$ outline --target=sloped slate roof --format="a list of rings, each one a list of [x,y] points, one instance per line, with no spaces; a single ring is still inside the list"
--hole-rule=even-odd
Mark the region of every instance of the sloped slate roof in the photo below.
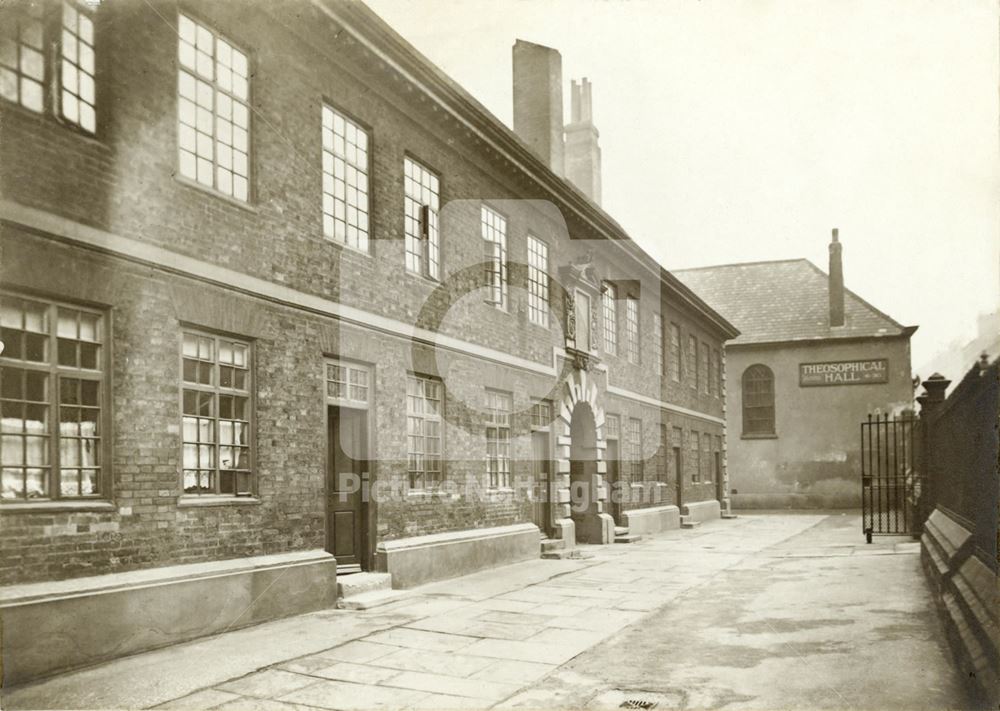
[[[912,333],[916,329],[903,326],[845,288],[845,326],[831,329],[829,322],[828,275],[806,259],[735,264],[670,271],[742,332],[730,345],[806,340],[894,336]]]

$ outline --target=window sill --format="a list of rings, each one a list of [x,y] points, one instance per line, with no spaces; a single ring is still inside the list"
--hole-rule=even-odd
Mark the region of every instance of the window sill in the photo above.
[[[364,249],[347,244],[325,234],[320,227],[320,237],[323,243],[348,253],[370,258],[374,257],[373,246],[373,239],[369,231],[368,250]],[[404,273],[406,271],[404,266]]]
[[[771,433],[767,434],[742,434],[740,438],[746,440],[761,439],[777,439],[778,435],[775,433]]]
[[[0,514],[38,513],[53,512],[87,512],[116,511],[117,507],[113,502],[102,500],[65,500],[59,501],[50,500],[45,501],[18,503],[6,503],[0,504]]]
[[[183,495],[177,499],[177,508],[192,508],[226,506],[252,506],[259,505],[263,502],[258,498],[253,497],[217,496]]]
[[[95,133],[90,133],[73,123],[59,117],[47,109],[42,112],[36,112],[21,105],[7,100],[0,100],[0,105],[4,112],[8,112],[43,126],[52,126],[62,130],[67,130],[84,141],[106,152],[111,151],[110,146]]]
[[[258,209],[248,201],[244,202],[226,194],[221,192],[213,187],[205,185],[182,175],[175,169],[173,172],[173,177],[176,182],[185,187],[196,190],[204,194],[221,200],[233,206],[247,211],[253,214],[259,214]]]
[[[440,287],[441,281],[432,277],[406,269],[404,264],[404,274],[413,279],[418,283],[419,283],[432,288]],[[344,246],[349,249],[352,248]]]

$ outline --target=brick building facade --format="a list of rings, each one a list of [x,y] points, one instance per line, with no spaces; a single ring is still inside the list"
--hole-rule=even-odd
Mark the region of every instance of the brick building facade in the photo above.
[[[54,586],[94,598],[151,580],[182,582],[202,598],[220,576],[253,592],[267,571],[299,571],[273,590],[293,600],[255,613],[257,620],[329,603],[335,570],[388,569],[403,584],[538,553],[539,531],[564,545],[611,542],[615,524],[649,531],[676,524],[676,504],[716,512],[725,504],[723,343],[736,330],[640,249],[608,215],[534,151],[361,4],[314,3],[202,3],[196,12],[176,3],[89,5],[68,1],[7,5],[1,10],[0,107],[0,277],[4,350],[0,358],[3,411],[0,606],[49,599]],[[24,663],[21,679],[131,650],[110,645],[73,658]],[[349,474],[382,494],[339,496]],[[461,551],[442,572],[425,556],[449,546]],[[193,635],[170,632],[135,643],[134,650]],[[5,648],[29,625],[8,615]]]

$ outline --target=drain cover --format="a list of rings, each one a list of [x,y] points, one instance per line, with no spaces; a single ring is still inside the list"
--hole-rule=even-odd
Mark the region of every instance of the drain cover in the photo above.
[[[630,698],[622,702],[619,706],[619,708],[630,709],[639,709],[644,711],[658,706],[656,701],[654,701]]]

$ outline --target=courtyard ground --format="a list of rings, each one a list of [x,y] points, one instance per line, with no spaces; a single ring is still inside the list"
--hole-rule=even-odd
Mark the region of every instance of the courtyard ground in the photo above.
[[[418,588],[403,600],[368,611],[323,611],[281,620],[111,662],[3,692],[3,709],[149,708],[196,709],[511,708],[632,708],[683,709],[938,709],[967,707],[961,680],[951,666],[942,631],[919,566],[919,544],[908,538],[882,538],[866,546],[856,514],[758,514],[705,524],[698,529],[667,532],[632,544],[586,548],[594,557],[583,560],[535,560]]]

